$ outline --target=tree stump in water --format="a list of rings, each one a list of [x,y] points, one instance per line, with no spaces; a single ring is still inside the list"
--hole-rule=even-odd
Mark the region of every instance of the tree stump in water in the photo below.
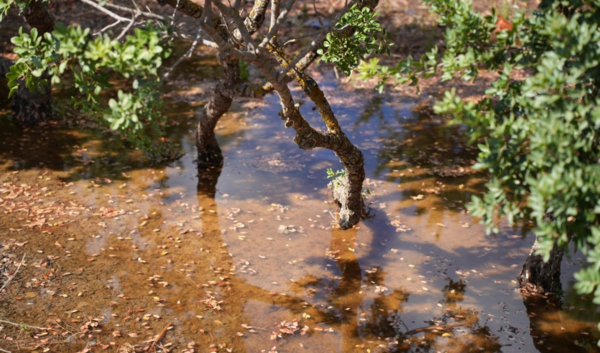
[[[565,249],[556,245],[552,249],[548,262],[544,262],[542,256],[534,254],[539,246],[537,238],[518,277],[519,282],[521,287],[528,292],[537,293],[543,293],[547,292],[556,293],[560,292],[562,288],[560,277],[561,273],[561,264]]]

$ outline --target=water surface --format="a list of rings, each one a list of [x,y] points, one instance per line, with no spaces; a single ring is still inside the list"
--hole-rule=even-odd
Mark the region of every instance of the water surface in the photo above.
[[[172,87],[166,110],[173,122],[170,138],[180,141],[185,156],[168,167],[147,164],[139,153],[117,139],[90,126],[51,124],[41,129],[21,129],[2,119],[0,131],[0,180],[5,194],[29,187],[14,200],[24,202],[27,193],[55,207],[44,216],[40,226],[31,226],[41,213],[34,214],[32,200],[20,206],[31,211],[20,215],[14,207],[0,204],[12,216],[4,216],[1,241],[6,253],[29,254],[19,281],[8,286],[0,313],[1,317],[34,325],[52,324],[57,333],[71,332],[56,351],[74,352],[86,347],[100,351],[102,344],[115,351],[130,344],[139,344],[159,333],[170,322],[173,326],[162,342],[171,343],[177,352],[196,347],[196,351],[275,352],[599,352],[595,344],[600,335],[594,328],[600,317],[599,307],[574,292],[572,274],[582,262],[577,256],[564,260],[562,306],[543,297],[525,304],[515,281],[534,239],[504,225],[498,235],[488,235],[464,210],[472,195],[481,192],[486,178],[470,169],[477,152],[465,144],[464,130],[431,113],[426,106],[391,93],[383,96],[325,77],[323,86],[344,129],[365,155],[370,216],[353,230],[341,231],[334,226],[336,208],[327,189],[326,168],[341,169],[336,156],[327,150],[301,151],[293,142],[293,130],[286,130],[277,115],[278,99],[269,95],[262,104],[240,102],[223,118],[217,129],[225,158],[223,171],[196,169],[193,124],[207,83],[188,82]],[[301,108],[314,126],[323,126],[309,101]],[[99,322],[98,328],[87,330],[86,322]]]

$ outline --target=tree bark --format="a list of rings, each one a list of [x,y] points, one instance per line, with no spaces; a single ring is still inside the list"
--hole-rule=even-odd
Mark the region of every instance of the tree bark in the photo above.
[[[295,142],[301,149],[308,150],[320,147],[334,151],[339,158],[346,171],[346,175],[338,181],[340,185],[333,189],[334,199],[340,207],[338,225],[343,229],[349,229],[358,223],[364,214],[364,204],[361,191],[363,182],[365,178],[364,163],[364,158],[361,152],[348,138],[341,129],[327,100],[315,81],[308,75],[302,72],[292,71],[292,75],[300,85],[311,100],[315,103],[328,130],[324,131],[314,129],[303,117],[294,101],[285,79],[277,80],[270,64],[266,57],[263,62],[255,64],[272,85],[279,96],[282,108],[281,116],[285,119],[285,127],[292,127],[296,133]],[[271,48],[271,53],[275,53],[281,66],[285,67],[285,56],[275,48]]]
[[[218,1],[214,5],[220,9],[223,18],[227,17],[239,26],[233,30],[214,21],[211,1],[207,1],[205,9],[199,8],[202,27],[219,47],[225,76],[220,84],[215,89],[215,94],[203,111],[197,132],[198,164],[222,165],[222,155],[213,131],[219,118],[224,114],[231,105],[232,91],[240,90],[238,62],[230,58],[242,59],[253,62],[259,69],[279,96],[282,108],[281,115],[284,119],[286,128],[293,127],[296,133],[295,142],[302,149],[308,150],[319,147],[330,149],[338,155],[346,173],[333,193],[336,201],[340,206],[338,225],[343,229],[348,229],[357,224],[364,214],[364,205],[361,191],[365,175],[363,154],[352,143],[341,129],[328,101],[316,82],[302,70],[314,60],[316,54],[302,54],[300,62],[292,61],[277,43],[277,19],[280,8],[278,2],[272,2],[272,14],[270,32],[274,30],[258,47],[249,36],[256,28],[251,24],[263,22],[265,16],[254,14],[244,23],[237,13]],[[287,83],[290,77],[296,80],[310,99],[314,102],[327,127],[327,131],[315,130],[303,117],[293,99]],[[254,7],[258,14],[266,12],[268,1],[256,1]],[[379,0],[357,0],[359,7],[375,7]],[[265,86],[255,92],[248,91],[249,86],[240,91],[249,94],[264,94]],[[158,0],[172,5],[173,0]],[[279,72],[274,70],[278,66],[286,70]],[[310,47],[314,52],[320,44]],[[350,9],[351,2],[345,9]]]
[[[223,163],[223,158],[222,153],[215,135],[215,127],[219,120],[231,107],[232,97],[229,92],[240,79],[240,75],[239,60],[226,56],[220,56],[223,72],[221,80],[215,87],[214,94],[202,110],[197,128],[196,144],[198,153],[197,161],[199,168],[222,167]]]
[[[554,293],[560,292],[562,288],[560,277],[561,273],[561,264],[565,249],[556,245],[552,249],[548,262],[544,262],[542,256],[534,254],[538,247],[538,242],[537,237],[534,243],[526,261],[518,277],[520,286],[530,292],[541,293],[549,292]]]

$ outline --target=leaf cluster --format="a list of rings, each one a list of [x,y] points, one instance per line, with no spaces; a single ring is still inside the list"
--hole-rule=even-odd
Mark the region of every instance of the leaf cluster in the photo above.
[[[389,52],[388,34],[375,19],[379,13],[374,13],[367,7],[360,9],[355,5],[335,24],[335,30],[327,34],[326,38],[323,45],[326,49],[320,49],[317,51],[322,61],[334,64],[339,67],[348,77],[354,68],[368,55],[372,53],[380,54]]]
[[[330,184],[332,189],[336,189],[342,185],[342,181],[346,176],[346,170],[344,169],[338,170],[334,172],[332,168],[328,168],[326,171],[327,175],[327,179],[331,179]]]
[[[435,107],[436,113],[453,115],[455,123],[463,124],[470,128],[472,141],[480,143],[477,168],[490,172],[490,177],[484,197],[474,197],[470,208],[474,216],[480,217],[490,231],[498,232],[497,219],[505,216],[511,224],[526,220],[534,221],[539,244],[539,252],[547,261],[553,246],[566,247],[570,240],[586,255],[589,266],[576,274],[576,289],[581,293],[594,293],[594,302],[600,304],[600,11],[600,1],[582,0],[543,1],[537,11],[531,14],[517,11],[509,23],[495,14],[483,15],[474,11],[470,1],[426,0],[432,11],[439,16],[439,24],[446,27],[445,38],[446,49],[441,55],[436,48],[416,62],[410,58],[393,67],[382,67],[375,59],[363,65],[359,70],[364,77],[377,77],[381,79],[380,87],[388,80],[417,85],[420,78],[440,73],[444,81],[457,77],[471,81],[476,79],[480,68],[497,71],[497,78],[490,85],[484,98],[477,102],[466,102],[460,99],[454,90],[448,91]],[[502,28],[498,25],[503,21],[510,24]]]
[[[20,13],[21,13],[26,9],[30,2],[29,0],[0,0],[0,20],[1,22],[6,15],[7,15],[9,10],[12,5],[16,5],[18,8]],[[42,1],[47,3],[47,0]]]
[[[42,90],[46,84],[59,84],[66,74],[72,78],[74,85],[86,99],[75,102],[82,112],[101,117],[111,128],[124,130],[131,141],[138,147],[146,149],[151,148],[157,138],[163,136],[164,118],[160,112],[162,102],[157,94],[160,81],[159,70],[165,58],[169,57],[170,49],[160,41],[163,29],[154,27],[148,23],[144,28],[135,28],[133,35],[127,35],[123,41],[111,38],[108,34],[93,36],[87,28],[57,24],[54,31],[40,36],[34,27],[28,34],[21,28],[18,35],[11,39],[18,58],[7,75],[10,95],[15,93],[21,81],[30,90]],[[127,91],[119,90],[115,97],[110,97],[107,104],[100,104],[106,91],[124,80],[129,83],[131,88]]]

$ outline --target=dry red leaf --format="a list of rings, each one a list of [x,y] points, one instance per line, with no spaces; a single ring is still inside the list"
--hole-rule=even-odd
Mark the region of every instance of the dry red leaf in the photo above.
[[[509,20],[507,20],[501,15],[499,15],[497,20],[496,23],[496,29],[494,32],[496,33],[505,30],[511,30],[513,27],[513,22]]]

